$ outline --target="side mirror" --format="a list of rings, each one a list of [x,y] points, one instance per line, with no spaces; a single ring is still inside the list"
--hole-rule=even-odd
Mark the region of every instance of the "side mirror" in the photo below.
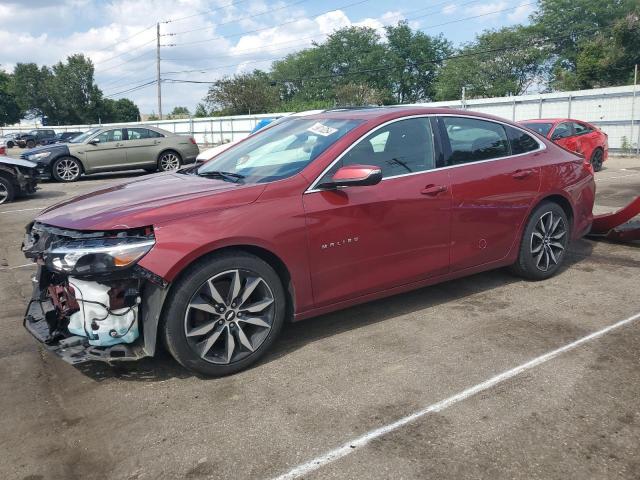
[[[100,143],[100,139],[99,138],[95,138],[91,140],[88,143],[92,145],[96,145]]]
[[[379,167],[367,165],[351,165],[347,166],[344,166],[337,170],[330,181],[320,185],[321,188],[330,188],[354,186],[368,186],[378,184],[382,179],[382,172]]]

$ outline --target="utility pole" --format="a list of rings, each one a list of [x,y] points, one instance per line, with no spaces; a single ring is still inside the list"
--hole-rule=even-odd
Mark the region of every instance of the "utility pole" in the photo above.
[[[633,98],[632,103],[631,134],[631,138],[630,140],[632,146],[633,144],[634,125],[635,117],[635,106],[636,94],[638,75],[638,64],[635,64],[634,71],[634,77]],[[639,130],[637,138],[636,147],[636,154],[640,156],[640,125]]]
[[[160,63],[160,24],[158,21],[157,26],[157,53],[156,57],[157,61],[157,91],[158,113],[159,118],[161,121],[163,116],[162,113],[161,88],[161,79],[160,74],[161,70]]]

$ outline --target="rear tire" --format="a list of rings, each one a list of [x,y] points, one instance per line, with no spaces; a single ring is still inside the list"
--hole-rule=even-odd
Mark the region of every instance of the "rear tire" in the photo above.
[[[537,206],[531,214],[525,227],[517,260],[511,267],[513,273],[526,279],[535,281],[547,279],[556,274],[564,262],[569,241],[570,227],[566,213],[557,203],[546,201]]]
[[[12,182],[4,176],[0,176],[0,205],[11,202],[15,197],[15,188]]]
[[[594,150],[591,157],[590,161],[593,168],[594,172],[598,172],[602,170],[603,163],[604,157],[604,153],[602,149],[599,148]]]
[[[74,182],[78,180],[82,173],[82,166],[78,160],[72,157],[61,157],[54,162],[52,166],[52,175],[55,180],[61,182]]]
[[[207,376],[224,376],[240,371],[255,363],[270,347],[278,336],[284,322],[286,307],[285,292],[279,277],[271,266],[256,256],[240,251],[235,251],[209,257],[189,267],[173,287],[166,301],[166,307],[163,313],[162,333],[167,349],[176,360],[186,368]]]
[[[177,152],[173,151],[166,151],[162,152],[158,159],[158,170],[162,172],[166,172],[178,170],[182,164],[182,160],[180,156]]]
[[[10,141],[8,141],[6,145],[8,149],[9,148],[13,148],[14,146],[14,142]]]

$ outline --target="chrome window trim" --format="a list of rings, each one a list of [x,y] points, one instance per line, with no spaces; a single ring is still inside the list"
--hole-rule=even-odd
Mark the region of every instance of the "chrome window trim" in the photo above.
[[[392,176],[383,178],[381,182],[386,180],[422,174],[427,174],[431,172],[463,167],[478,164],[504,160],[519,157],[536,153],[546,150],[546,145],[524,128],[517,125],[513,125],[499,120],[489,119],[472,115],[465,115],[442,113],[432,114],[421,114],[411,115],[390,120],[365,133],[359,137],[320,173],[303,194],[327,191],[327,189],[316,188],[322,177],[356,145],[362,140],[371,134],[388,125],[395,122],[407,119],[415,118],[446,117],[469,118],[491,122],[510,127],[519,130],[533,138],[538,144],[539,148],[528,152],[472,162],[433,168],[434,169]],[[432,135],[435,133],[432,129]]]

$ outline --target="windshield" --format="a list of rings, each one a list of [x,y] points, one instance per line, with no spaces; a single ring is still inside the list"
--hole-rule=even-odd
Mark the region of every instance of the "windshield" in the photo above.
[[[551,129],[553,125],[552,123],[531,122],[529,123],[523,123],[524,126],[546,137]]]
[[[89,129],[88,131],[78,135],[69,140],[69,143],[82,143],[88,139],[90,137],[96,133],[100,131],[100,128]]]
[[[237,176],[247,182],[260,183],[278,180],[292,176],[300,171],[309,164],[331,145],[363,121],[348,119],[311,119],[299,118],[276,125],[255,134],[243,142],[223,152],[197,170],[197,175],[211,175],[220,172]]]

